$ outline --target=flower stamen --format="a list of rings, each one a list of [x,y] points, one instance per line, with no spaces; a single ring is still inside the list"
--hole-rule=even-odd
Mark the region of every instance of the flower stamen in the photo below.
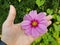
[[[39,24],[38,23],[37,21],[33,21],[32,24],[33,27],[35,27]]]

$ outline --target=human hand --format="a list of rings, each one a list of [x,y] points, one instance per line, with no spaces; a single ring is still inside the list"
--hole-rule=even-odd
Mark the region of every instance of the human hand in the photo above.
[[[15,6],[10,5],[10,9],[9,14],[7,18],[3,24],[2,29],[2,36],[1,40],[3,41],[8,45],[29,45],[36,39],[31,36],[29,36],[25,35],[25,34],[22,28],[21,27],[20,23],[16,24],[14,24],[14,20],[16,16],[16,11],[14,7]],[[52,19],[52,16],[50,15],[46,17],[48,21],[48,27],[51,23],[50,19]]]

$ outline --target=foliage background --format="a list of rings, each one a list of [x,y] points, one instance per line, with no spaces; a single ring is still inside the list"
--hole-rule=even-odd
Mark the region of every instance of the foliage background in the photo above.
[[[30,11],[33,10],[37,10],[38,12],[38,13],[42,11],[47,13],[47,15],[51,14],[53,16],[52,23],[48,28],[48,32],[44,35],[41,37],[40,37],[31,44],[34,45],[60,45],[60,0],[0,0],[0,33],[1,35],[1,31],[2,25],[8,15],[9,9],[9,7],[11,4],[14,5],[17,11],[17,17],[16,15],[15,23],[18,23],[22,21],[24,15]]]

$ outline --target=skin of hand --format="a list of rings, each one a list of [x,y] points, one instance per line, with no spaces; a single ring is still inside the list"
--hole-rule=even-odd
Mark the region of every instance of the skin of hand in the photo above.
[[[31,36],[28,36],[24,34],[24,32],[21,27],[20,24],[21,23],[15,24],[14,25],[14,20],[16,16],[16,11],[13,5],[10,5],[10,9],[9,14],[7,18],[3,24],[2,27],[2,35],[1,40],[7,44],[8,45],[31,45],[31,43],[36,39]],[[53,16],[50,15],[46,16],[46,17],[48,21],[48,26],[53,22],[49,21],[53,18],[51,17]]]

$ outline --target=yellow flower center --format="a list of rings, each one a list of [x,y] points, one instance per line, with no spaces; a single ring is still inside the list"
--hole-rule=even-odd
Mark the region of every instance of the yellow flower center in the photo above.
[[[32,27],[33,25],[34,27],[38,25],[39,24],[35,21],[33,21],[32,23]]]

